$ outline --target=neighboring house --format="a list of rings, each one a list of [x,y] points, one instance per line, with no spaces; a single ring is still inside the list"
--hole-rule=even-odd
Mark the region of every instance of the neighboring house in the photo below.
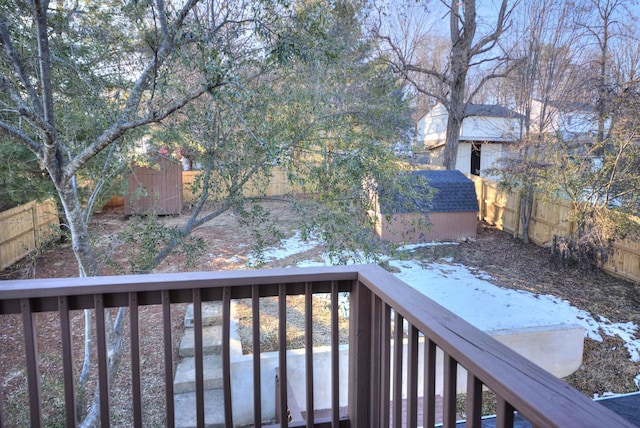
[[[376,214],[376,234],[382,239],[399,243],[415,243],[435,241],[458,241],[475,238],[478,219],[478,204],[474,183],[458,170],[421,170],[410,172],[416,177],[424,179],[415,180],[412,192],[414,199],[408,204],[405,196],[400,194],[384,195],[385,189],[379,189],[380,196]]]
[[[543,133],[561,137],[561,139],[577,149],[593,143],[597,135],[598,127],[598,121],[597,114],[592,106],[582,103],[568,103],[562,104],[553,102],[547,103],[546,108],[540,100],[533,100],[531,108],[529,133]],[[610,119],[605,120],[605,136],[610,128]]]
[[[456,169],[462,172],[481,176],[483,170],[494,166],[497,159],[507,155],[509,145],[521,139],[521,129],[522,115],[499,105],[469,104],[466,111],[466,116],[462,123],[457,156]],[[448,112],[442,104],[437,104],[419,119],[417,125],[417,141],[415,149],[415,157],[422,163],[437,166],[444,165],[444,150]]]

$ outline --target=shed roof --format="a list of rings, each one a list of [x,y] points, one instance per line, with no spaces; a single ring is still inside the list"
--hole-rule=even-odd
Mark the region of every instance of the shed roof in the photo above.
[[[414,200],[409,204],[403,195],[386,195],[387,197],[381,198],[380,209],[382,214],[393,214],[413,212],[417,211],[422,212],[477,212],[479,208],[474,183],[461,172],[457,170],[420,170],[409,173],[416,179],[411,180],[415,194],[415,198],[425,198],[421,200]],[[434,191],[433,198],[429,201],[430,188]],[[384,189],[381,189],[381,194],[384,194]]]

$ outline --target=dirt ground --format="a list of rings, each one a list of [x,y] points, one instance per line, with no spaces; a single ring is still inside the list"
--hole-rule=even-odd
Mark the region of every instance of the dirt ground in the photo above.
[[[435,260],[446,258],[490,274],[497,285],[542,294],[550,294],[570,301],[574,306],[617,322],[640,322],[640,289],[638,285],[597,272],[555,267],[548,262],[548,250],[513,239],[509,234],[481,223],[476,241],[453,246],[437,246],[420,250],[423,258]],[[631,362],[621,339],[607,337],[602,343],[586,339],[583,366],[566,381],[589,396],[608,392],[623,393],[637,390],[632,379],[640,372],[639,365]],[[185,269],[183,256],[171,256],[155,272],[223,270],[243,268],[251,248],[246,244],[253,239],[250,228],[240,224],[232,211],[195,230],[194,236],[202,238],[206,244],[206,250],[195,262],[193,268]],[[16,316],[5,316],[2,321],[0,337],[0,376],[2,380],[3,410],[8,426],[27,417],[24,406],[27,395],[24,367],[24,353],[21,342],[21,319]],[[141,313],[142,320],[143,391],[147,404],[144,416],[146,426],[162,426],[163,422],[163,379],[159,374],[164,373],[162,354],[152,346],[162,340],[161,315],[156,308],[145,308]],[[61,367],[58,314],[39,314],[37,319],[43,391],[49,426],[63,426],[61,402],[55,398],[61,391]],[[0,273],[0,279],[35,277],[40,278],[78,276],[75,260],[69,244],[54,246],[6,271]],[[94,217],[93,226],[105,238],[102,252],[116,262],[104,268],[107,274],[128,273],[126,248],[117,247],[117,232],[134,220],[124,217],[122,208],[109,208]],[[130,426],[129,361],[123,361],[112,398],[114,426]],[[274,202],[265,205],[277,222],[274,226],[285,236],[291,236],[297,219],[287,204]],[[74,353],[82,356],[83,314],[76,312],[73,316],[74,334]],[[172,311],[175,338],[181,335],[184,306],[177,305]],[[184,216],[166,218],[169,223],[182,224]],[[296,263],[294,258],[277,262],[278,266],[288,266]],[[317,257],[323,249],[316,249],[303,258]]]

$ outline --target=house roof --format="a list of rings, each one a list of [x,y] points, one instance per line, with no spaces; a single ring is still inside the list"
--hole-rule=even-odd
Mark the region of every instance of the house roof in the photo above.
[[[500,105],[486,104],[475,104],[469,103],[466,108],[465,113],[465,117],[477,116],[492,117],[519,118],[523,118],[523,115],[515,111]],[[417,121],[421,119],[431,112],[435,108],[443,105],[439,103],[428,109],[417,109],[412,113],[412,117]]]
[[[594,106],[584,102],[572,101],[566,101],[552,100],[547,102],[547,106],[552,108],[560,112],[588,113],[593,113],[595,110]],[[533,100],[541,105],[542,105],[544,101],[535,99]]]
[[[471,103],[467,105],[465,113],[466,116],[475,116],[496,117],[519,118],[523,116],[514,111],[500,105],[478,104],[471,104]]]
[[[395,214],[413,212],[477,212],[479,208],[474,183],[461,172],[457,170],[422,170],[411,172],[414,198],[419,198],[408,203],[405,196],[397,194],[381,198],[380,209],[382,214]],[[429,201],[430,189],[434,191],[433,198]],[[385,190],[381,190],[382,195]]]

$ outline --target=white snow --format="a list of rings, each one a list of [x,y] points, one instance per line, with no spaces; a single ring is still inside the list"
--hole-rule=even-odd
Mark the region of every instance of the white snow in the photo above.
[[[475,326],[485,331],[536,326],[571,324],[578,324],[585,328],[585,336],[598,341],[602,341],[602,335],[617,336],[623,340],[633,362],[640,362],[640,340],[637,336],[639,327],[632,322],[622,323],[614,323],[602,316],[594,317],[590,314],[573,306],[569,302],[550,295],[543,295],[517,290],[504,289],[491,283],[492,277],[483,271],[473,271],[462,265],[446,260],[435,262],[424,262],[416,260],[406,260],[388,259],[389,265],[400,272],[394,274],[409,285],[458,315]],[[313,239],[308,241],[303,241],[297,232],[292,238],[283,240],[278,248],[267,248],[263,254],[265,261],[274,261],[305,252],[319,245],[321,241]],[[328,265],[332,263],[326,255],[323,262],[303,260],[296,263],[297,267]],[[434,244],[420,244],[400,247],[398,251],[410,251],[420,246],[425,246]],[[640,390],[640,373],[634,380]]]

